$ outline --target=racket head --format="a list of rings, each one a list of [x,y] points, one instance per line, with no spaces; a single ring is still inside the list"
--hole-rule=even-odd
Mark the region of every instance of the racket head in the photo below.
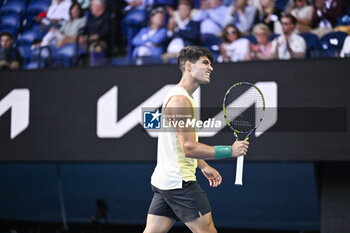
[[[223,103],[223,107],[224,117],[227,124],[233,131],[236,138],[238,141],[238,134],[249,134],[245,137],[248,138],[252,134],[262,121],[264,115],[265,109],[265,100],[263,95],[261,91],[258,87],[251,83],[247,82],[240,82],[231,86],[227,91],[224,98]]]

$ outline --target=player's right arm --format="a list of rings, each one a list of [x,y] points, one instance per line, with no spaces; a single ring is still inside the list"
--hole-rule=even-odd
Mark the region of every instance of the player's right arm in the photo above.
[[[213,159],[217,158],[216,153],[214,146],[210,146],[202,143],[196,142],[195,137],[195,132],[194,128],[179,127],[178,124],[175,128],[176,134],[180,145],[183,152],[186,157],[200,159]],[[193,118],[193,110],[190,101],[184,96],[178,95],[172,97],[168,102],[165,109],[165,116],[172,116],[172,121],[177,122],[181,120],[184,120],[183,116],[186,116],[191,119]],[[249,141],[235,141],[231,146],[232,153],[231,156],[236,157],[246,154],[248,149]]]

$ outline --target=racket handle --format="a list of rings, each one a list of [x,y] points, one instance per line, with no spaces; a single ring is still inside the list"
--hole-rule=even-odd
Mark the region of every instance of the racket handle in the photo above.
[[[243,177],[243,169],[244,157],[243,155],[238,157],[237,156],[236,171],[236,176],[235,185],[243,185],[242,179]]]

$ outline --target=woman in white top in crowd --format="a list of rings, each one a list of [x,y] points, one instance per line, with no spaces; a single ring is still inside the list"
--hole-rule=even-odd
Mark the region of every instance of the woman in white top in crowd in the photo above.
[[[218,58],[218,62],[233,62],[244,61],[246,57],[249,52],[249,42],[246,38],[241,38],[241,34],[237,27],[232,24],[228,24],[223,30],[222,41],[223,39],[223,41],[220,46],[220,55]]]

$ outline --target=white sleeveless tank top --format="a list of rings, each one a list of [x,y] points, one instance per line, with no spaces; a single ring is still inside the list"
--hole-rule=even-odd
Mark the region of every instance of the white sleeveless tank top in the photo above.
[[[174,129],[170,128],[165,132],[160,132],[158,137],[157,158],[157,164],[151,178],[151,184],[159,189],[164,190],[169,190],[173,189],[182,188],[182,181],[196,181],[196,177],[195,174],[197,166],[197,159],[186,158],[181,148]],[[177,95],[181,95],[186,97],[190,101],[192,106],[195,119],[199,119],[196,117],[198,116],[194,100],[186,91],[186,90],[179,86],[174,86],[167,94],[163,103],[162,109],[162,113],[164,113],[164,108],[168,102],[170,98]],[[198,143],[198,131],[199,130],[195,129],[195,139]]]

